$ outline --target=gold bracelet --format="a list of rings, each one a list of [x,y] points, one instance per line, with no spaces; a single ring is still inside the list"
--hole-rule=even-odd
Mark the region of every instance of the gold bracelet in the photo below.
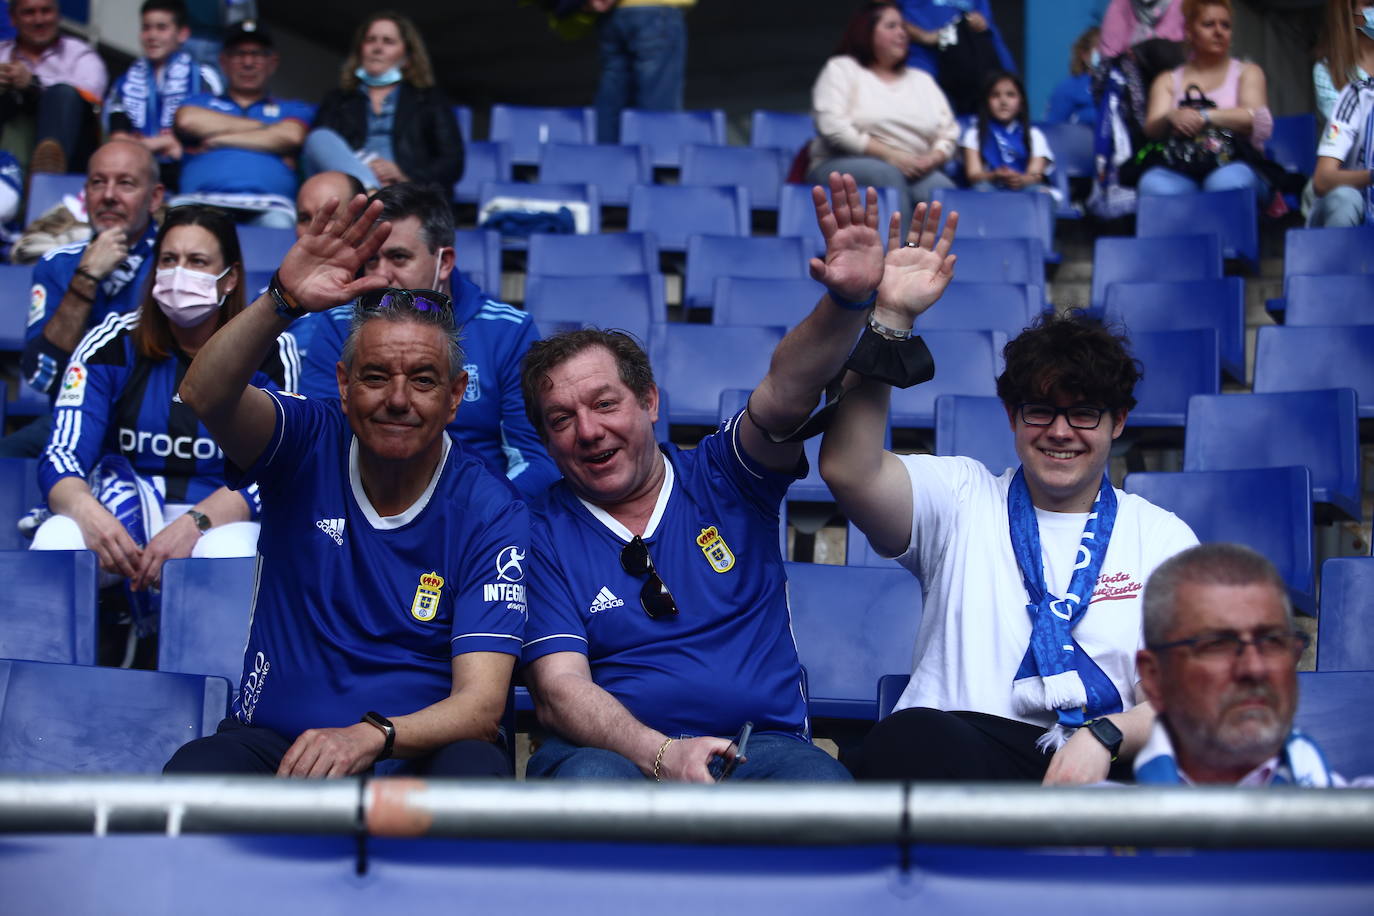
[[[655,760],[653,770],[653,776],[658,783],[662,781],[661,771],[662,762],[666,751],[669,746],[675,739],[669,736],[658,750]]]

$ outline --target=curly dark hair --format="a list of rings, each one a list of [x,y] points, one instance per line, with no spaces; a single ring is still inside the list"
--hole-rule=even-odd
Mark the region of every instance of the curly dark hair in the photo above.
[[[1132,391],[1144,373],[1142,366],[1130,353],[1128,337],[1080,310],[1071,310],[1063,315],[1043,315],[1004,348],[1005,370],[997,380],[997,395],[1009,409],[1023,403],[1051,400],[1058,394],[1118,412],[1131,410],[1137,403]]]
[[[541,392],[544,388],[548,374],[560,365],[592,347],[603,347],[614,357],[620,379],[633,394],[642,407],[648,407],[650,391],[656,387],[648,356],[633,336],[623,331],[586,328],[558,333],[534,342],[524,356],[521,366],[521,386],[527,416],[540,437],[547,440],[542,414],[539,407]]]

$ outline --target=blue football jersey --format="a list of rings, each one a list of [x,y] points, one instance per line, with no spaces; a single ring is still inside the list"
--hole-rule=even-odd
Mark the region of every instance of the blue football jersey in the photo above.
[[[363,491],[357,464],[357,441],[337,405],[271,392],[276,409],[275,432],[255,465],[241,474],[230,468],[233,485],[259,484],[263,506],[259,575],[241,685],[232,709],[239,721],[272,729],[291,739],[307,728],[351,726],[371,709],[388,716],[412,713],[451,695],[453,657],[472,651],[519,655],[526,613],[528,515],[512,489],[445,434],[444,454],[428,489],[405,514],[380,518]]]
[[[625,572],[618,557],[631,534],[608,514],[576,497],[565,480],[553,486],[535,514],[531,581],[531,611],[522,660],[526,664],[553,652],[572,651],[587,654],[594,681],[621,702],[638,720],[671,736],[732,735],[748,720],[760,731],[810,738],[799,660],[791,632],[783,559],[779,545],[779,505],[793,476],[771,472],[746,455],[737,440],[735,416],[691,451],[662,446],[668,466],[660,501],[643,536],[656,569],[680,609],[676,618],[653,619],[642,609],[639,596],[646,579]]]

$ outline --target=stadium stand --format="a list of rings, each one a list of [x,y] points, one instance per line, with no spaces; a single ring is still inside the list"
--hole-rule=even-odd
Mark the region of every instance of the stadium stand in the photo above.
[[[245,271],[275,271],[296,240],[295,231],[288,229],[277,229],[247,225],[239,225],[237,230]]]
[[[1257,334],[1253,391],[1257,393],[1329,389],[1337,387],[1348,387],[1356,390],[1358,415],[1363,419],[1374,418],[1374,325],[1343,326],[1260,327]]]
[[[1288,278],[1284,285],[1286,308],[1284,322],[1286,326],[1374,325],[1374,274],[1327,274],[1323,275],[1301,275]]]
[[[501,281],[501,245],[499,233],[483,229],[457,229],[454,236],[455,266],[470,280],[489,295],[499,296]]]
[[[1138,404],[1128,415],[1127,428],[1166,427],[1184,427],[1190,397],[1197,394],[1218,394],[1220,374],[1217,333],[1212,327],[1186,330],[1142,331],[1131,335],[1132,353],[1143,365],[1144,373],[1134,392]]]
[[[221,677],[236,688],[243,674],[244,650],[247,643],[256,575],[257,557],[212,559],[190,558],[168,560],[163,566],[161,619],[158,642],[158,670]]]
[[[454,105],[453,110],[460,129],[460,133],[463,139],[465,144],[469,143],[474,141],[473,130],[473,112],[471,106],[463,105]]]
[[[802,146],[809,143],[815,135],[814,123],[809,113],[778,112],[759,109],[753,111],[751,115],[750,146],[780,149],[789,157],[795,156]]]
[[[934,454],[938,456],[962,456],[979,460],[994,474],[999,475],[1009,468],[1019,467],[1020,462],[1015,449],[1013,436],[1006,408],[999,398],[944,394],[935,399],[935,439]]]
[[[1239,277],[1224,277],[1218,279],[1183,282],[1166,281],[1111,283],[1107,289],[1103,319],[1109,324],[1122,326],[1131,336],[1139,332],[1212,328],[1217,334],[1221,369],[1232,380],[1243,384],[1246,379],[1245,317],[1245,280]]]
[[[953,210],[959,213],[958,240],[979,239],[1026,238],[1039,239],[1045,260],[1056,264],[1061,258],[1054,252],[1052,201],[1048,195],[1005,191],[997,192],[936,188],[932,198],[943,203],[943,217]]]
[[[1349,228],[1289,229],[1284,235],[1283,270],[1285,286],[1295,277],[1333,275],[1374,274],[1374,225]],[[1276,320],[1282,320],[1286,306],[1285,297],[1267,300],[1266,308]]]
[[[824,250],[824,241],[816,222],[815,207],[812,198],[812,186],[788,183],[781,186],[779,193],[777,235],[782,236],[799,236],[808,241],[813,254],[820,255]],[[895,188],[880,188],[878,192],[878,224],[885,237],[887,227],[892,213],[898,209],[898,198]],[[830,192],[826,189],[827,199]]]
[[[512,181],[513,169],[509,143],[497,141],[472,141],[465,144],[464,170],[461,179],[453,186],[453,201],[461,203],[476,204],[479,199],[481,185],[486,181],[507,182]]]
[[[519,165],[536,165],[539,161],[541,146],[547,142],[592,143],[596,135],[594,111],[590,107],[556,108],[520,106],[496,104],[491,107],[489,137],[493,141],[503,141],[510,144],[512,161]]]
[[[1006,342],[1005,335],[998,332],[980,331],[929,331],[921,334],[935,362],[936,372],[933,380],[905,389],[893,389],[891,401],[891,424],[894,429],[933,429],[935,422],[935,403],[940,395],[951,394],[991,396],[996,394],[995,379],[1000,372],[1001,352]]]
[[[674,425],[715,426],[719,412],[721,391],[750,388],[766,375],[770,356],[785,332],[781,327],[727,327],[670,323],[655,325],[651,332],[648,352],[659,388],[670,395],[669,420]]]
[[[1259,255],[1259,228],[1256,196],[1247,189],[1175,195],[1145,195],[1141,197],[1137,217],[1137,237],[1152,238],[1208,233],[1216,235],[1224,259],[1242,261],[1250,272],[1257,267]]]
[[[653,174],[646,147],[639,145],[611,145],[550,142],[541,147],[539,165],[539,182],[558,184],[582,183],[597,186],[601,204],[621,207],[628,206],[631,187],[652,182]]]
[[[30,292],[32,280],[32,268],[25,265],[0,264],[0,352],[20,353],[24,347],[30,300]]]
[[[733,185],[743,187],[748,191],[751,208],[774,211],[778,208],[780,190],[787,168],[787,160],[783,153],[771,148],[694,144],[687,144],[682,147],[680,184],[704,186]]]
[[[711,322],[718,325],[770,325],[792,327],[808,314],[825,292],[825,288],[811,279],[781,279],[722,276],[715,279],[712,305]]]
[[[808,256],[802,239],[793,237],[741,237],[730,235],[693,235],[688,240],[686,252],[686,272],[682,303],[688,308],[707,308],[712,307],[716,280],[724,277],[801,280],[808,276]]]
[[[736,187],[718,187],[639,185],[631,190],[628,226],[631,232],[653,232],[661,251],[684,251],[691,236],[701,234],[749,236],[751,227],[750,206],[747,190]]]
[[[26,226],[59,204],[64,196],[69,194],[75,196],[84,191],[85,175],[77,174],[33,173],[30,178],[24,221]]]
[[[21,535],[15,523],[31,509],[44,504],[44,495],[39,492],[35,459],[0,458],[0,551],[13,551],[26,550],[29,544]]]
[[[0,658],[67,664],[93,665],[96,660],[97,624],[96,610],[98,565],[94,553],[87,551],[50,551],[0,550],[0,581],[5,583],[6,598],[0,602]]]
[[[1176,281],[1214,280],[1223,276],[1223,265],[1219,242],[1215,235],[1186,235],[1179,236],[1142,238],[1110,237],[1097,238],[1094,246],[1091,301],[1093,309],[1100,310],[1105,306],[1107,290],[1112,283],[1153,281],[1159,279],[1162,266],[1167,265],[1169,279]]]
[[[1371,598],[1374,594],[1374,556],[1330,558],[1321,566],[1321,626],[1317,648],[1317,671],[1374,670],[1374,615],[1371,611]]]
[[[682,147],[687,144],[707,144],[722,145],[726,144],[725,115],[721,109],[697,111],[653,111],[626,109],[620,115],[620,139],[623,144],[643,144],[648,148],[651,161],[655,167],[679,167],[682,162]]]
[[[597,276],[552,277],[530,274],[527,280],[525,306],[543,335],[547,336],[560,331],[588,327],[612,328],[627,331],[641,341],[648,341],[651,325],[667,321],[663,295],[663,278],[656,273]]]
[[[1043,309],[1043,289],[1022,283],[952,282],[937,305],[922,314],[918,320],[918,326],[922,333],[928,330],[984,330],[1001,332],[1009,338],[1014,337],[1027,327]],[[956,266],[956,279],[961,268]]]

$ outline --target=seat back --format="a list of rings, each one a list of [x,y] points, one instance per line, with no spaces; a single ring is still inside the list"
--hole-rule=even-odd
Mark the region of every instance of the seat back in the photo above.
[[[24,350],[31,297],[33,267],[28,265],[0,264],[0,351],[18,353]]]
[[[1374,274],[1374,226],[1365,225],[1347,228],[1294,228],[1285,233],[1284,264],[1284,279],[1301,275],[1345,274]]]
[[[1020,460],[1016,452],[1014,437],[1003,402],[997,397],[979,397],[945,394],[935,400],[935,455],[940,456],[962,456],[978,459],[995,475],[1001,475],[1006,469],[1019,467]]]
[[[27,550],[28,542],[17,529],[16,522],[31,509],[42,504],[44,499],[37,484],[37,459],[0,458],[0,550],[11,551]]]
[[[792,157],[815,136],[814,124],[809,113],[779,112],[759,109],[753,112],[751,118],[750,145],[754,147],[769,147],[785,151],[787,157]]]
[[[951,283],[942,296],[938,305],[920,315],[918,325],[923,334],[926,330],[977,330],[998,331],[1013,339],[1026,329],[1043,308],[1043,291],[1038,287],[1022,283]]]
[[[1223,277],[1218,279],[1183,282],[1116,282],[1107,287],[1104,319],[1110,324],[1121,324],[1131,336],[1140,332],[1210,328],[1217,332],[1221,369],[1235,381],[1245,382],[1245,282],[1241,277]]]
[[[1184,427],[1189,399],[1194,394],[1217,394],[1220,390],[1220,374],[1217,332],[1211,328],[1138,332],[1131,336],[1132,350],[1144,369],[1144,373],[1134,392],[1138,404],[1129,413],[1127,421],[1130,427]]]
[[[645,145],[648,149],[653,166],[677,167],[682,163],[682,147],[689,143],[723,145],[727,142],[724,111],[719,109],[690,111],[651,111],[635,109],[626,109],[621,112],[620,127],[621,143]]]
[[[685,185],[736,185],[747,189],[752,208],[764,210],[777,210],[778,197],[790,160],[779,150],[768,148],[697,144],[688,144],[682,147],[680,182]]]
[[[1361,518],[1361,470],[1355,390],[1344,388],[1316,391],[1226,395],[1196,395],[1190,399],[1185,432],[1184,470],[1221,470],[1302,465],[1310,470],[1314,502],[1331,507],[1355,521]]]
[[[1223,265],[1220,245],[1215,234],[1138,238],[1122,237],[1101,237],[1095,242],[1093,263],[1091,305],[1098,310],[1105,306],[1107,288],[1113,283],[1153,281],[1164,272],[1174,281],[1188,281],[1221,278]]]
[[[0,660],[0,773],[157,773],[182,743],[213,733],[228,709],[229,686],[225,679],[164,672],[9,660]]]
[[[1316,614],[1313,526],[1310,475],[1306,467],[1276,467],[1257,469],[1133,473],[1126,476],[1123,489],[1177,515],[1190,526],[1201,542],[1234,542],[1247,545],[1270,559],[1287,584],[1294,607],[1305,614]]]
[[[464,144],[473,143],[473,112],[471,106],[463,105],[454,105],[453,110]]]
[[[6,583],[6,599],[0,602],[0,657],[33,661],[91,665],[96,662],[97,620],[97,563],[94,553],[87,551],[46,551],[0,550],[0,580]]]
[[[1256,393],[1282,391],[1293,391],[1349,387],[1357,392],[1357,410],[1361,418],[1374,418],[1374,325],[1357,326],[1306,326],[1302,327],[1270,326],[1258,328],[1253,389]]]
[[[631,186],[653,182],[653,174],[647,150],[640,145],[615,145],[551,142],[544,145],[540,153],[539,180],[545,183],[582,183],[597,186],[601,203],[616,206],[628,206]]]
[[[1019,238],[1039,239],[1042,246],[1042,254],[1050,253],[1053,247],[1051,201],[1048,195],[1008,191],[990,192],[941,188],[934,192],[933,199],[942,202],[946,214],[955,210],[959,213],[958,232],[960,239]]]
[[[596,135],[594,110],[589,107],[535,107],[495,104],[491,109],[489,140],[504,141],[510,145],[512,161],[517,164],[532,165],[538,163],[541,145],[552,141],[574,143],[592,143]]]
[[[569,235],[537,234],[530,238],[527,259],[527,274],[543,276],[585,276],[619,274],[653,274],[659,271],[659,259],[656,241],[650,233],[625,232],[588,235]]]
[[[1188,194],[1140,196],[1137,217],[1137,235],[1143,238],[1211,233],[1217,236],[1223,258],[1244,260],[1249,265],[1257,264],[1259,253],[1257,197],[1249,188]]]
[[[1299,702],[1293,725],[1313,738],[1322,750],[1331,769],[1347,778],[1374,775],[1374,739],[1370,734],[1368,710],[1374,701],[1374,671],[1314,671],[1298,673]]]
[[[850,566],[892,568],[903,568],[893,559],[880,557],[873,548],[866,535],[850,521],[847,525],[846,560],[846,565]]]
[[[1310,113],[1274,117],[1272,133],[1266,145],[1266,155],[1285,169],[1309,176],[1314,173],[1316,161],[1316,117]]]
[[[86,176],[81,174],[33,173],[29,175],[29,184],[23,224],[28,225],[61,202],[64,195],[79,195],[84,188]]]
[[[1042,242],[1033,238],[999,239],[956,238],[951,250],[958,258],[952,285],[974,283],[1006,283],[1030,285],[1044,290],[1045,282],[1044,251]]]
[[[901,695],[909,684],[910,674],[893,674],[883,675],[879,681],[877,695],[878,718],[884,718],[891,713]]]
[[[453,200],[462,203],[476,203],[479,198],[480,188],[483,182],[490,181],[506,182],[512,180],[512,164],[509,144],[501,141],[467,141],[464,150],[464,165],[462,177],[453,187]]]
[[[169,560],[163,566],[162,615],[158,646],[158,670],[222,677],[236,687],[240,683],[253,606],[257,559],[253,557],[212,559],[192,558]]]
[[[724,327],[690,324],[660,324],[653,327],[649,353],[658,385],[670,394],[670,423],[714,426],[718,415],[721,392],[727,389],[752,389],[766,374],[772,353],[785,332],[781,327]]]
[[[244,225],[239,225],[237,230],[244,269],[248,271],[260,271],[275,272],[289,249],[295,244],[296,236],[293,230]]]
[[[652,232],[661,250],[684,251],[692,235],[723,235],[748,236],[750,232],[750,210],[747,190],[736,187],[718,187],[639,185],[631,190],[628,225],[629,231]]]
[[[786,183],[779,188],[777,235],[782,236],[799,236],[808,241],[808,250],[817,255],[823,254],[825,247],[824,240],[816,220],[811,184]],[[898,196],[895,188],[878,188],[878,224],[884,236],[892,213],[899,208]]]
[[[455,267],[484,292],[499,298],[501,286],[501,252],[500,237],[497,232],[483,229],[455,229],[454,241],[455,253]]]
[[[686,255],[686,275],[683,293],[683,304],[689,308],[708,308],[712,306],[716,279],[723,277],[742,277],[772,279],[801,280],[808,276],[808,254],[801,239],[794,237],[740,237],[732,235],[694,235],[688,239]]]
[[[1094,177],[1096,173],[1094,153],[1094,130],[1089,124],[1065,123],[1041,123],[1037,125],[1054,155],[1055,170],[1063,172],[1067,178],[1079,178]]]
[[[922,593],[920,583],[906,570],[788,562],[786,566],[793,633],[801,660],[808,673],[811,716],[875,720],[874,689],[880,676],[891,671],[909,671],[921,614]]]
[[[1285,295],[1286,309],[1284,320],[1285,326],[1358,325],[1374,325],[1374,274],[1329,274],[1325,275],[1300,275],[1289,277],[1285,282]]]
[[[825,291],[824,287],[810,279],[783,279],[723,276],[715,278],[711,322],[717,325],[769,325],[793,327],[809,314]]]
[[[1000,355],[1006,336],[998,332],[976,331],[929,331],[921,335],[935,361],[936,373],[933,380],[905,389],[893,389],[891,404],[893,428],[932,429],[935,422],[935,401],[944,394],[995,396]]]
[[[653,323],[666,321],[662,276],[655,273],[600,276],[546,277],[531,275],[527,278],[525,308],[545,336],[560,331],[593,327],[629,331],[643,345],[647,345]]]
[[[1324,671],[1374,670],[1374,556],[1330,558],[1321,567],[1320,636],[1317,645],[1317,670]]]

